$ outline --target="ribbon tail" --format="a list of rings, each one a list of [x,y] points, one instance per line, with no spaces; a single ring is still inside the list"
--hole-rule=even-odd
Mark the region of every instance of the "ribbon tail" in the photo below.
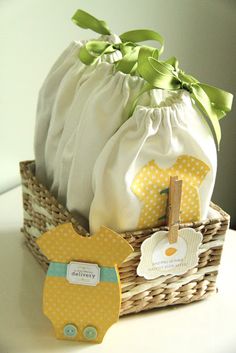
[[[111,32],[108,26],[105,21],[99,20],[93,16],[86,12],[80,9],[78,9],[74,15],[73,14],[72,20],[76,25],[82,28],[86,29],[90,29],[100,34],[106,35],[110,35],[112,33]]]
[[[200,108],[201,110],[207,118],[206,120],[208,124],[211,129],[211,132],[213,129],[213,135],[215,138],[217,143],[218,151],[221,139],[221,130],[219,122],[217,115],[212,107],[211,102],[208,96],[200,85],[197,84],[192,87],[192,91],[191,96]]]
[[[209,98],[211,102],[212,106],[212,108],[220,121],[221,117],[222,118],[231,110],[233,101],[233,95],[230,93],[221,89],[217,88],[216,87],[201,83],[199,83],[199,85],[205,92]]]
[[[139,52],[138,63],[138,70],[141,76],[152,86],[156,88],[167,89],[176,89],[180,88],[180,82],[176,76],[175,77],[173,66],[167,63],[161,62],[155,59],[156,52],[147,47],[141,47]]]

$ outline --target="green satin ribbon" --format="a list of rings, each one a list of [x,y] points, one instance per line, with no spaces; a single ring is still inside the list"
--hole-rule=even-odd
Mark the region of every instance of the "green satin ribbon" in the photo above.
[[[85,44],[81,49],[79,55],[81,61],[87,65],[93,64],[98,58],[105,54],[109,54],[118,50],[122,53],[122,58],[115,63],[116,70],[129,74],[134,74],[139,75],[147,81],[141,93],[142,94],[146,91],[157,88],[171,90],[176,90],[183,89],[188,91],[190,95],[204,115],[208,124],[215,135],[218,147],[221,139],[221,131],[219,121],[222,118],[231,110],[233,98],[233,95],[225,91],[209,85],[201,83],[195,78],[179,69],[178,60],[173,57],[164,62],[158,60],[164,49],[164,41],[161,35],[154,31],[146,29],[127,31],[119,36],[121,43],[115,44],[109,43],[108,41],[92,40]],[[105,35],[110,35],[111,31],[105,21],[99,20],[82,10],[78,10],[71,19],[78,25],[83,28],[90,29],[98,33]],[[157,42],[161,45],[159,49],[153,47],[137,44],[141,42],[147,41],[152,40]],[[135,103],[138,103],[136,98]]]
[[[107,41],[91,40],[82,47],[79,54],[80,59],[84,64],[89,65],[95,62],[100,57],[105,54],[109,54],[118,50],[122,53],[122,59],[117,64],[117,70],[126,73],[134,73],[137,67],[139,49],[142,47],[137,43],[151,40],[160,43],[160,49],[152,48],[158,53],[158,57],[163,52],[164,48],[164,41],[161,35],[154,31],[146,29],[140,29],[138,30],[128,31],[119,36],[121,43],[114,44]],[[90,29],[100,34],[106,35],[110,35],[111,31],[105,21],[99,20],[82,10],[77,10],[72,19],[75,24],[83,28]]]
[[[74,15],[73,14],[72,20],[74,23],[82,28],[86,29],[90,29],[96,32],[104,35],[108,35],[112,33],[111,32],[107,25],[105,21],[101,20],[99,20],[93,16],[86,12],[80,9],[78,9]]]
[[[200,83],[197,79],[190,75],[179,69],[177,58],[171,58],[165,62],[161,62],[156,59],[154,55],[150,55],[150,51],[143,48],[140,49],[138,61],[138,67],[137,69],[139,73],[149,84],[153,88],[158,88],[172,90],[184,89],[188,91],[191,97],[196,103],[197,105],[207,118],[206,120],[210,127],[212,127],[215,134],[218,147],[221,139],[221,132],[219,120],[225,116],[231,109],[233,99],[233,95],[223,90],[206,84]]]

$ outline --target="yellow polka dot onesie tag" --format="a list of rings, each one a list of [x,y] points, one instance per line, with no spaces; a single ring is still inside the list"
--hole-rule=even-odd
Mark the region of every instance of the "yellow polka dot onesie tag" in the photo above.
[[[45,281],[43,297],[43,309],[45,314],[53,324],[57,338],[98,343],[101,342],[106,332],[112,324],[118,320],[119,316],[121,297],[121,292],[119,276],[117,267],[133,250],[129,243],[116,233],[106,227],[102,227],[97,233],[89,237],[81,236],[76,232],[71,224],[63,224],[45,233],[38,238],[37,242],[42,252],[46,255],[50,262],[49,267]],[[97,279],[97,283],[92,283],[93,276],[98,275],[94,271],[94,267],[100,271]],[[71,283],[69,275],[78,277],[75,283]],[[73,270],[69,273],[70,264],[74,265]]]

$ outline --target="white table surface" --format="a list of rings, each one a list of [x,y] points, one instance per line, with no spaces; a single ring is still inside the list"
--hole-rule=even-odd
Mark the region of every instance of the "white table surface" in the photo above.
[[[0,196],[0,353],[56,353],[63,352],[70,353],[74,352],[93,353],[99,352],[120,353],[152,353],[156,352],[165,353],[236,353],[236,236],[236,231],[228,231],[225,243],[218,281],[219,293],[206,300],[198,302],[192,304],[151,311],[121,318],[118,323],[114,324],[107,333],[102,344],[97,345],[75,342],[61,341],[55,340],[53,329],[47,318],[43,315],[41,307],[42,297],[42,291],[45,274],[36,261],[24,245],[20,229],[23,219],[21,188],[18,187]]]

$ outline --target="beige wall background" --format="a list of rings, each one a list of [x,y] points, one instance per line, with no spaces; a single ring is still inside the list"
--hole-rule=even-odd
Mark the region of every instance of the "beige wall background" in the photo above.
[[[18,164],[20,160],[33,159],[33,140],[36,105],[38,91],[50,67],[61,52],[71,40],[91,37],[91,32],[79,29],[69,20],[77,8],[81,8],[108,22],[112,30],[118,34],[130,29],[139,28],[151,28],[161,33],[165,39],[165,57],[173,55],[177,56],[186,72],[191,73],[202,81],[236,93],[236,71],[235,67],[236,45],[236,0],[230,0],[121,0],[117,1],[99,0],[59,0],[0,0],[0,155],[0,193],[12,188],[20,183]],[[218,174],[213,199],[232,215],[232,225],[236,227],[236,200],[235,191],[236,171],[236,108],[221,122],[223,138],[218,158]]]

